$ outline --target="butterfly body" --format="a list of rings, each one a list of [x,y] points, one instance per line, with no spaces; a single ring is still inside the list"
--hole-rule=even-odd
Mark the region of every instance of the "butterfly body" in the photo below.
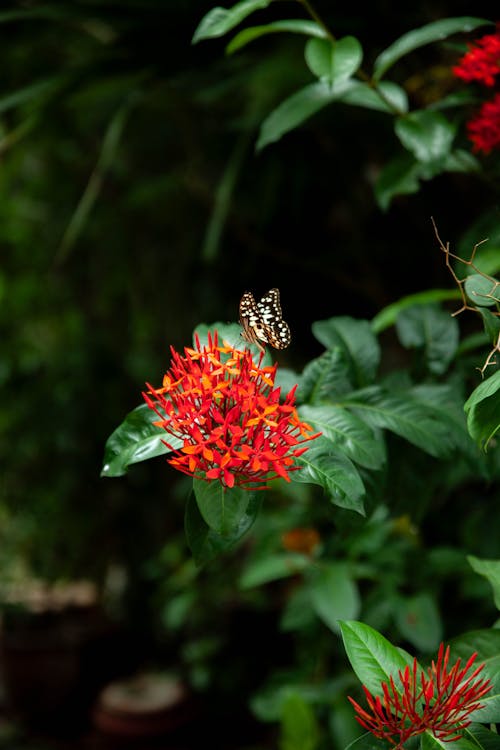
[[[290,344],[291,336],[288,324],[283,320],[278,288],[272,288],[258,303],[251,292],[245,292],[241,299],[239,307],[239,316],[242,329],[242,338],[249,343],[255,343],[262,352],[266,344],[278,349],[284,349]]]

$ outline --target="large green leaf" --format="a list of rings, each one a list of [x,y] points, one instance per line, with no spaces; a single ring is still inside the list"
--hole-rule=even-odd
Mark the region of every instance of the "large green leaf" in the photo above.
[[[339,620],[354,619],[359,615],[361,604],[358,589],[348,565],[341,563],[330,562],[318,564],[308,577],[308,584],[311,594],[311,602],[314,610],[320,619],[332,630],[336,633],[340,632]]]
[[[186,505],[184,524],[187,542],[190,548],[196,563],[201,565],[206,563],[232,548],[246,534],[257,518],[261,505],[262,493],[249,493],[248,504],[245,513],[241,516],[239,525],[232,534],[223,536],[210,529],[201,515],[194,493],[192,491]]]
[[[420,746],[420,750],[449,750],[449,743],[442,739],[437,738],[431,731],[426,731],[421,735]],[[478,750],[477,744],[464,737],[453,740],[453,746],[454,750]]]
[[[222,36],[239,24],[248,16],[257,10],[265,8],[269,5],[272,0],[243,0],[228,9],[218,6],[212,9],[202,18],[195,31],[192,40],[193,44],[201,40],[211,38]]]
[[[500,740],[498,732],[487,728],[479,724],[471,724],[464,732],[465,737],[470,739],[474,744],[474,750],[500,750]]]
[[[385,461],[385,448],[384,443],[374,429],[364,422],[358,417],[341,406],[333,405],[311,406],[305,405],[300,407],[299,412],[301,418],[313,426],[316,431],[321,431],[324,436],[333,442],[335,448],[339,449],[346,454],[349,458],[362,466],[372,469],[379,469]]]
[[[389,207],[394,196],[413,194],[419,191],[420,185],[419,180],[421,176],[420,170],[420,166],[410,154],[397,155],[398,156],[387,162],[381,171],[375,184],[375,196],[378,204],[382,210],[386,211]]]
[[[349,362],[356,386],[360,387],[372,382],[375,378],[380,360],[380,347],[368,321],[341,316],[314,322],[312,326],[313,335],[328,349],[339,347],[346,353]]]
[[[285,19],[283,20],[278,20],[268,24],[250,27],[244,29],[237,34],[226,47],[226,52],[229,54],[233,53],[252,41],[270,33],[283,33],[283,32],[303,34],[309,36],[323,39],[327,36],[323,27],[313,21],[302,19]]]
[[[471,274],[465,280],[464,286],[467,295],[473,304],[482,307],[488,307],[497,306],[500,302],[500,282],[492,278],[487,277],[481,274]]]
[[[387,81],[380,82],[375,88],[361,81],[351,80],[350,84],[338,98],[342,102],[354,106],[360,106],[365,108],[392,114],[402,114],[408,111],[408,97],[405,90],[400,86],[393,82]]]
[[[173,448],[183,447],[183,440],[170,436],[152,423],[159,420],[158,415],[144,403],[130,412],[118,428],[111,434],[106,443],[101,476],[106,477],[115,477],[124,475],[129,465],[170,452],[170,449],[161,441],[166,439]]]
[[[413,661],[409,656],[392,644],[373,628],[363,623],[355,621],[342,621],[340,626],[345,649],[352,667],[358,678],[368,689],[373,695],[382,695],[381,682],[388,682],[391,675],[397,680],[398,670],[403,671],[407,665],[411,665]]]
[[[348,82],[334,90],[326,81],[318,81],[304,87],[279,104],[264,120],[261,125],[259,137],[256,146],[257,150],[261,150],[269,144],[278,141],[283,135],[297,127],[310,117],[335,100],[341,93],[343,88],[349,86]]]
[[[404,438],[424,451],[436,457],[444,457],[449,455],[456,446],[457,442],[456,437],[450,433],[450,420],[438,409],[420,400],[418,396],[418,390],[414,393],[410,390],[399,393],[387,393],[381,388],[375,386],[353,394],[345,401],[345,405],[350,405],[360,414],[362,419],[371,425],[389,430]]]
[[[365,493],[364,485],[359,473],[353,463],[344,455],[335,450],[332,442],[326,438],[319,437],[314,440],[309,449],[296,460],[301,469],[292,472],[291,476],[293,481],[316,484],[324,488],[330,496],[332,502],[340,507],[355,511],[364,515],[364,509],[362,499]]]
[[[201,515],[212,531],[221,536],[234,536],[238,531],[243,519],[246,515],[251,492],[238,486],[230,488],[225,487],[218,481],[206,481],[198,479],[193,479],[193,488],[195,496]]]
[[[473,570],[477,573],[483,576],[488,580],[492,587],[494,597],[495,605],[500,611],[500,560],[495,560],[481,559],[471,555],[468,555],[467,559]]]
[[[334,86],[346,80],[354,74],[361,64],[363,55],[361,45],[355,37],[347,36],[335,41],[328,39],[310,39],[307,43],[305,49],[305,60],[311,72],[319,78]]]
[[[482,449],[487,450],[489,444],[500,428],[500,371],[497,372],[479,385],[472,393],[466,402],[464,408],[467,415],[467,424],[469,433]]]
[[[387,48],[376,58],[374,65],[374,79],[380,79],[391,66],[399,59],[416,49],[436,41],[441,41],[451,35],[460,32],[467,33],[485,24],[489,25],[493,23],[486,19],[471,17],[457,17],[453,18],[441,19],[406,33]]]
[[[421,304],[401,310],[396,322],[396,329],[401,343],[407,348],[415,348],[421,350],[429,373],[440,375],[444,373],[455,355],[459,341],[459,332],[457,320],[434,304]]]
[[[399,118],[395,121],[395,131],[403,146],[410,151],[416,160],[425,164],[440,164],[444,167],[445,161],[451,150],[456,130],[456,125],[449,121],[440,112],[425,110],[423,111],[414,111]]]
[[[297,394],[299,403],[308,402],[312,404],[320,403],[326,400],[332,400],[354,390],[350,379],[350,370],[345,351],[340,346],[326,351],[318,357],[308,362],[303,371],[300,380],[300,384]]]

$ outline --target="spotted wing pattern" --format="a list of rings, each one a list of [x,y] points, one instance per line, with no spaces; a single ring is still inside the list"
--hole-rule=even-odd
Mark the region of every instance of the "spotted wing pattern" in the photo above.
[[[255,343],[260,349],[265,350],[263,345],[268,344],[277,349],[284,349],[290,344],[291,336],[289,326],[282,318],[282,313],[278,288],[273,288],[257,303],[252,293],[245,291],[240,302],[239,311],[240,323],[243,329],[242,337],[250,343]]]

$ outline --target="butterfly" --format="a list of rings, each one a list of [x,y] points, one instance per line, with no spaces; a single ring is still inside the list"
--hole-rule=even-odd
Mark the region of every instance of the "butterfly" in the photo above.
[[[290,327],[282,318],[279,290],[274,287],[264,295],[260,301],[256,302],[252,293],[246,291],[242,296],[239,307],[239,315],[240,323],[243,329],[241,336],[247,342],[256,344],[261,351],[265,350],[264,344],[268,344],[277,349],[284,349],[289,346],[291,339]]]

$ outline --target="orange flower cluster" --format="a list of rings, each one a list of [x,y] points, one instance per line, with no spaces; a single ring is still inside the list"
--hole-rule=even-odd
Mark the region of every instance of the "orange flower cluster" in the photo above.
[[[164,377],[162,387],[157,389],[148,384],[148,392],[142,394],[146,402],[160,418],[155,424],[168,434],[184,442],[181,448],[174,447],[165,439],[164,444],[175,454],[167,460],[173,466],[186,474],[206,481],[217,480],[225,487],[241,486],[246,489],[264,489],[266,481],[280,477],[290,482],[289,472],[298,468],[293,461],[308,448],[300,445],[316,437],[309,425],[300,421],[295,408],[295,387],[290,391],[280,404],[280,388],[274,385],[277,366],[262,367],[262,355],[256,364],[248,348],[242,351],[230,346],[219,346],[217,331],[213,336],[208,334],[208,345],[202,347],[197,336],[195,348],[185,348],[183,356],[172,348],[172,364]]]

